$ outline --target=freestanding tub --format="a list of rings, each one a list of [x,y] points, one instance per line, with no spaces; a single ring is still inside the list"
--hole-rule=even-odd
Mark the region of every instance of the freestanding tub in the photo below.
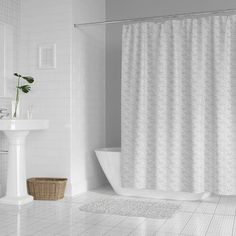
[[[192,201],[199,200],[209,197],[211,193],[195,193],[181,192],[167,191],[163,191],[144,189],[139,189],[123,188],[121,184],[120,168],[121,154],[121,148],[103,148],[95,150],[99,162],[107,178],[115,192],[120,195],[126,196],[130,196],[161,199],[184,200],[188,200]]]

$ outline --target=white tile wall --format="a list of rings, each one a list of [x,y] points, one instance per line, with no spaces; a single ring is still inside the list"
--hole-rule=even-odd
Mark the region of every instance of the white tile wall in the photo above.
[[[4,23],[6,23],[13,26],[14,28],[14,49],[15,47],[14,56],[14,69],[17,69],[17,61],[18,53],[16,49],[18,44],[17,45],[20,28],[20,11],[21,1],[19,0],[0,0],[0,21]],[[7,155],[5,154],[0,154],[0,196],[4,195],[6,186],[7,163]],[[3,134],[0,133],[0,150],[5,149],[7,149],[7,143],[5,138]],[[0,99],[0,107],[6,107],[9,105],[9,101],[5,99]]]
[[[50,126],[49,130],[36,132],[30,134],[27,139],[27,176],[69,177],[70,153],[70,85],[71,45],[72,17],[72,5],[70,0],[53,0],[49,1],[45,0],[24,0],[22,3],[22,17],[21,34],[20,57],[19,66],[22,74],[29,74],[35,78],[35,82],[32,86],[32,91],[22,100],[25,112],[28,106],[33,105],[33,118],[50,119]],[[39,69],[38,64],[38,45],[46,43],[56,43],[56,55],[57,67],[54,69]]]
[[[105,147],[105,65],[105,31],[103,27],[99,28],[85,29],[82,30],[76,29],[73,40],[74,44],[73,45],[74,50],[73,57],[73,68],[72,91],[72,121],[71,138],[72,146],[71,159],[72,163],[71,170],[73,179],[78,181],[78,191],[82,192],[100,185],[105,182],[105,178],[94,152],[96,148]]]
[[[27,140],[27,177],[37,176],[68,177],[68,185],[67,194],[75,194],[102,184],[105,178],[93,152],[94,148],[105,146],[105,29],[100,29],[89,31],[78,31],[73,28],[73,24],[79,14],[87,9],[84,1],[64,0],[23,0],[22,5],[22,14],[20,59],[19,64],[21,73],[31,75],[36,78],[31,91],[23,100],[24,110],[32,103],[34,107],[33,117],[50,119],[50,129],[46,131],[31,133]],[[38,45],[47,43],[56,43],[56,54],[57,67],[53,70],[39,70],[38,65]],[[105,1],[89,0],[97,5],[96,10],[104,13]],[[93,16],[92,12],[87,12],[87,16]]]
[[[105,27],[90,27],[79,29],[73,29],[72,48],[73,48],[72,59],[72,65],[71,96],[71,143],[71,179],[75,187],[72,191],[72,195],[93,188],[105,183],[105,178],[94,152],[96,148],[105,146],[105,86]],[[76,23],[97,21],[105,19],[105,0],[90,0],[86,1],[82,0],[73,0],[73,22]]]
[[[20,18],[20,4],[21,4],[20,0],[0,0],[0,21],[7,23],[11,25],[18,26]]]
[[[15,71],[25,75],[30,75],[36,78],[30,93],[26,95],[21,95],[22,116],[26,116],[26,109],[33,104],[33,118],[50,119],[50,128],[46,131],[33,132],[28,136],[26,145],[27,163],[27,177],[37,176],[60,177],[68,177],[69,194],[75,194],[105,183],[105,178],[93,151],[96,148],[105,146],[105,29],[100,28],[85,32],[73,29],[73,24],[83,20],[93,20],[94,15],[100,19],[105,18],[105,0],[99,2],[92,0],[88,2],[71,0],[24,0],[20,4],[20,0],[0,0],[0,19],[15,26],[21,34],[16,34],[18,52],[15,57],[19,59]],[[56,44],[56,69],[41,70],[38,66],[38,50],[39,44],[52,43]],[[0,155],[0,194],[5,193],[7,155]],[[2,146],[6,147],[6,140],[1,138]],[[82,18],[78,17],[82,11],[84,15]],[[76,54],[71,54],[76,50]],[[93,11],[90,10],[93,5]]]

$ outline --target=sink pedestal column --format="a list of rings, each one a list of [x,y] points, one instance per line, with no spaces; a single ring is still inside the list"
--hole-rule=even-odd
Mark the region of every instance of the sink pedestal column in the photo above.
[[[0,203],[10,204],[17,205],[22,205],[30,202],[33,200],[33,196],[28,195],[27,190],[26,178],[25,163],[25,141],[27,134],[28,136],[29,131],[5,131],[4,132],[8,139],[9,144],[8,159],[7,185],[7,189],[6,194],[3,198],[0,199]]]

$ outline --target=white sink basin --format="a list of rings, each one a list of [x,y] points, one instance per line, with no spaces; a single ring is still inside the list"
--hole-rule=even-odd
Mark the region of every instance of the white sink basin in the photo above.
[[[12,131],[23,130],[27,131],[34,130],[38,130],[47,129],[49,125],[49,121],[47,120],[0,120],[0,131]]]
[[[0,130],[6,135],[9,144],[8,157],[7,185],[6,195],[0,199],[0,204],[7,204],[22,205],[30,202],[34,199],[28,195],[26,185],[25,160],[25,140],[30,131],[43,130],[49,127],[49,120],[0,120]]]

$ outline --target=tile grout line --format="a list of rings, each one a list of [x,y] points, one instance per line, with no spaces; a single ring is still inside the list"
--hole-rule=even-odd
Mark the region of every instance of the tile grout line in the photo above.
[[[105,233],[102,235],[106,235],[108,233],[118,225],[127,219],[129,217],[126,217],[126,218],[122,220],[116,224],[112,226],[110,230],[109,230]],[[116,215],[115,214],[115,216],[116,216]]]
[[[227,214],[219,213],[215,213],[215,215],[222,216],[235,216],[235,214]],[[206,212],[194,212],[196,213],[206,215],[212,215],[212,213]],[[192,213],[192,211],[181,211],[179,212],[188,213]]]
[[[31,218],[35,220],[35,222],[33,222],[28,226],[33,226],[35,223],[36,222],[39,220],[42,221],[43,219],[44,218],[40,218],[33,216],[31,217],[30,215]],[[43,227],[39,230],[37,230],[33,233],[38,233],[43,230],[48,228],[50,226],[48,225]],[[24,229],[23,225],[22,228]],[[46,223],[46,220],[45,221]]]
[[[144,218],[143,222],[142,222],[139,224],[134,228],[133,228],[131,232],[126,235],[128,235],[132,234],[140,225],[142,225],[146,219],[155,219],[153,218],[149,218],[141,217],[139,218]],[[123,222],[125,219],[121,221],[113,227],[112,226],[111,230],[107,231],[104,235],[106,235],[108,233],[119,224]],[[161,226],[169,219],[167,218],[163,223]],[[179,206],[180,206],[183,201],[182,200],[179,204]],[[155,202],[154,201],[152,205],[154,205]],[[163,200],[166,201],[168,200]],[[147,210],[148,212],[148,209]]]
[[[168,220],[168,217],[161,225],[159,228],[154,234],[155,235],[159,232],[161,228]]]
[[[98,223],[93,224],[89,224],[82,222],[82,224],[87,225],[85,224],[92,226],[92,227],[96,226],[100,223],[107,218],[109,217],[107,216],[105,218],[100,221],[96,222]],[[86,229],[82,232],[81,233],[82,235],[91,229],[91,227],[87,229]],[[91,216],[87,216],[82,220],[85,220],[89,217]],[[106,215],[107,214],[100,214],[102,215]],[[100,226],[103,227],[108,227],[106,226]],[[96,213],[92,213],[93,215]],[[99,213],[98,215],[100,215]]]
[[[44,230],[49,227],[51,226],[45,226],[47,227],[43,227],[43,229],[39,229],[41,230],[36,232],[36,233],[40,233],[40,231]],[[84,220],[91,216],[92,215],[89,215],[85,217],[82,219]],[[81,232],[82,234],[86,232],[88,230],[84,230],[86,231]],[[69,215],[72,216],[72,215],[71,211]],[[52,223],[54,225],[57,223],[54,223],[56,222]],[[82,223],[85,224],[86,226],[86,223]],[[94,225],[96,225],[95,223]],[[71,208],[72,208],[72,207],[71,206]],[[98,224],[98,223],[97,222],[97,224]],[[89,224],[88,223],[88,225],[89,225]],[[91,226],[91,225],[90,224],[90,226]]]
[[[220,196],[218,201],[217,204],[217,205],[214,211],[211,219],[207,228],[205,235],[206,236],[209,230],[211,223],[213,219],[216,214],[215,213],[220,201],[222,197]]]
[[[159,229],[163,226],[163,223],[164,225],[169,218],[166,218],[164,222],[163,222],[160,227],[156,232],[155,230],[153,236],[157,234],[155,233],[158,233]],[[133,231],[128,234],[129,235],[137,229],[143,222],[140,224],[135,228],[134,229]],[[185,201],[181,200],[178,205],[180,208],[181,204]],[[153,219],[151,218],[145,218],[144,222],[146,219]],[[168,200],[163,200],[166,201],[168,202]],[[176,213],[175,211],[174,215]],[[153,204],[154,206],[154,203]]]
[[[129,233],[128,234],[127,236],[128,236],[132,233],[135,232],[136,229],[145,221],[147,221],[145,220],[150,218],[147,218],[143,217],[145,218],[143,222],[138,225],[136,226],[138,227],[136,227]],[[152,204],[153,207],[154,203],[154,201]],[[148,211],[148,210],[149,209],[145,210]]]
[[[183,228],[178,235],[182,235],[180,234],[182,233],[189,222],[194,214],[194,212],[195,214],[198,208],[202,202],[201,200],[198,205],[192,213],[188,220],[187,221]]]
[[[236,215],[236,209],[235,209],[234,222],[233,221],[232,234],[231,235],[233,236],[234,229],[235,225]]]
[[[155,234],[159,232],[160,232],[160,230],[166,222],[167,221],[169,220],[167,218],[165,222],[163,222],[163,223],[160,227],[155,233]],[[200,201],[198,205],[193,212],[185,212],[187,213],[191,213],[191,215],[188,221],[187,222],[189,221],[192,216],[192,215],[196,210],[200,204],[201,203]],[[182,201],[181,200],[180,207],[182,203],[187,202],[189,201]],[[180,234],[182,232],[181,230]],[[179,212],[181,212],[180,210]],[[184,212],[183,210],[182,212]]]
[[[122,220],[118,223],[117,224],[112,226],[110,230],[109,229],[106,233],[102,234],[105,235],[111,231],[113,230],[111,229],[113,229],[118,225],[124,221],[128,218],[130,217],[127,216],[126,218]],[[134,228],[135,229],[138,227]],[[133,229],[132,232],[134,231]],[[145,220],[144,219],[144,221],[145,221]],[[140,225],[141,225],[141,224],[140,223]],[[129,233],[128,232],[128,234],[129,234]]]
[[[113,229],[118,225],[129,218],[127,215],[123,220],[119,221],[118,223],[114,225],[107,231],[102,235],[104,235],[108,234],[111,230],[112,232],[112,228]],[[97,225],[103,221],[103,220],[99,222],[93,225]],[[82,234],[86,233],[89,229],[84,231],[83,232]],[[107,219],[109,215],[110,214],[107,214]],[[140,223],[140,226],[142,223],[144,222]],[[134,228],[135,229],[138,227]],[[115,214],[114,216],[116,216]],[[103,225],[102,227],[104,227]],[[133,233],[133,230],[132,231]]]
[[[19,228],[22,233],[29,236],[33,234],[40,236],[40,235],[63,236],[71,233],[77,235],[113,235],[113,234],[129,236],[142,235],[146,234],[152,236],[162,234],[174,235],[178,236],[190,233],[196,234],[195,221],[199,221],[200,232],[202,236],[214,235],[223,233],[224,229],[228,232],[227,236],[234,236],[236,228],[236,195],[229,198],[220,195],[208,200],[188,201],[178,201],[179,205],[184,206],[171,217],[151,223],[149,229],[149,218],[143,217],[135,217],[131,220],[129,216],[117,217],[108,214],[94,213],[82,214],[87,212],[84,212],[78,209],[85,202],[57,202],[59,203],[37,202],[20,210],[13,208],[8,208],[0,206],[0,227],[3,227],[1,231],[7,235],[14,235]],[[172,228],[173,223],[183,222],[176,229]],[[95,199],[89,197],[88,202]],[[171,220],[171,218],[176,215],[175,219]],[[19,222],[19,217],[20,215],[20,225]]]

